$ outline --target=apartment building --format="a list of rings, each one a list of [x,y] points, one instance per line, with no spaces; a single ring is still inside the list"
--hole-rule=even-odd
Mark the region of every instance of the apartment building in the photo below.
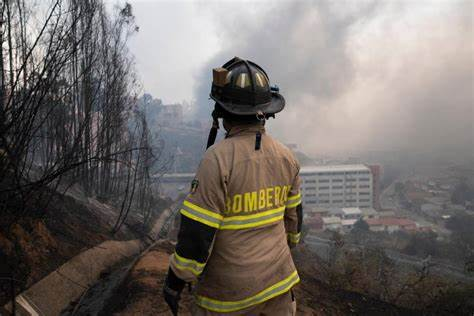
[[[300,174],[302,185],[303,205],[308,208],[350,207],[369,208],[373,207],[373,177],[370,168],[361,164],[355,165],[332,165],[301,167]]]

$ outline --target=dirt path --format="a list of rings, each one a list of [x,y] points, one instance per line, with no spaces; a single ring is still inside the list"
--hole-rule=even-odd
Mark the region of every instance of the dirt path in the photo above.
[[[84,293],[76,304],[72,304],[68,309],[60,314],[64,316],[81,315],[98,315],[105,307],[106,302],[113,296],[115,290],[127,275],[130,269],[135,261],[133,259],[120,263],[111,269],[112,272],[104,273],[99,281],[94,284],[88,291]]]
[[[143,256],[137,262],[123,282],[116,290],[114,296],[109,299],[107,306],[97,315],[118,315],[122,316],[155,315],[171,315],[169,310],[162,296],[162,287],[168,268],[168,257],[174,250],[174,245],[167,241],[162,241],[157,243]],[[302,280],[300,284],[295,287],[295,294],[298,304],[298,315],[381,315],[416,315],[413,313],[393,306],[355,293],[333,289],[314,278],[313,269],[308,269],[307,265],[300,263],[302,259],[307,261],[308,257],[299,255],[296,259],[299,266],[299,272]],[[180,305],[179,315],[191,315],[193,304],[192,294],[186,288],[182,294]]]
[[[162,296],[162,287],[168,268],[169,262],[168,260],[169,256],[174,249],[174,245],[166,241],[158,243],[149,250],[147,254],[140,259],[132,269],[123,283],[117,290],[114,296],[100,315],[172,315],[169,310]],[[179,315],[191,315],[192,297],[186,288],[183,292],[181,301]]]
[[[164,252],[160,252],[158,257],[154,249],[155,245],[160,243],[155,242],[138,256],[132,257],[121,262],[102,275],[99,280],[84,293],[77,302],[72,303],[61,315],[110,315],[112,310],[114,310],[125,301],[121,296],[123,291],[120,287],[131,277],[135,279],[137,277],[136,273],[142,273],[154,275],[150,271],[154,270],[161,271],[160,269],[167,269],[168,265],[168,256]],[[173,209],[177,206],[173,205],[173,207],[164,211],[156,221],[149,235],[154,238],[159,238],[163,229],[174,214]],[[148,286],[151,288],[151,280],[146,280]],[[161,287],[157,291],[160,293]]]

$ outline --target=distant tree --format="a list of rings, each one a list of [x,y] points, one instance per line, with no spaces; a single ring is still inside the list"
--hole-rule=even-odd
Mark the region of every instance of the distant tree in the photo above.
[[[467,214],[460,214],[452,217],[446,222],[446,228],[452,231],[451,243],[455,246],[461,248],[466,260],[471,260],[472,257],[474,257],[474,217]]]
[[[425,257],[429,255],[434,256],[437,254],[437,247],[438,247],[436,239],[436,234],[432,233],[424,233],[420,234],[413,234],[407,246],[402,251],[407,254],[416,256]]]
[[[366,221],[365,222],[362,218],[358,220],[354,224],[353,228],[348,236],[348,237],[352,238],[355,243],[360,244],[365,244],[370,237],[370,233],[369,226]]]
[[[453,232],[453,234],[460,234],[472,237],[473,241],[473,246],[474,244],[474,217],[467,214],[457,214],[448,219],[446,223],[446,228],[447,228]]]
[[[395,185],[394,190],[395,188],[395,192],[400,193],[398,194],[403,193],[404,189],[404,187],[403,183],[399,182],[396,182]]]
[[[58,188],[67,188],[76,183],[82,187],[86,194],[110,201],[120,207],[120,214],[114,230],[119,230],[131,209],[141,210],[144,220],[150,218],[151,213],[152,179],[164,172],[160,163],[165,161],[161,144],[153,141],[147,117],[137,108],[136,97],[138,87],[133,59],[127,47],[128,39],[139,30],[134,21],[132,6],[128,3],[109,11],[104,0],[55,0],[43,1],[45,12],[41,13],[34,1],[19,0],[13,1],[7,0],[0,3],[0,217],[9,212],[20,218],[24,212],[45,209],[45,205],[36,208],[26,207],[49,201],[47,194]]]
[[[405,185],[404,184],[400,182],[396,182],[394,188],[395,192],[399,198],[400,199],[404,200],[405,189]]]
[[[382,177],[381,185],[381,189],[385,189],[386,188],[394,182],[401,172],[401,171],[398,167],[389,164],[384,166],[384,171]]]
[[[369,231],[369,226],[367,222],[363,219],[361,218],[354,224],[354,228],[352,228],[356,231],[365,232]]]
[[[466,201],[474,201],[474,189],[469,186],[465,180],[461,180],[461,181],[455,188],[451,196],[451,202],[454,204],[459,204],[464,205]]]

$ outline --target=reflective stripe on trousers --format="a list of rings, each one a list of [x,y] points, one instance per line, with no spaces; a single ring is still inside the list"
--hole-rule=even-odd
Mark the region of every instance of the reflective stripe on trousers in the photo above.
[[[244,316],[259,315],[284,316],[292,316],[296,315],[296,301],[292,293],[292,290],[289,291],[260,304],[241,310],[233,312],[226,313],[218,312],[214,312],[203,308],[197,305],[194,306],[192,313],[192,315],[199,316],[215,316],[219,315],[234,316],[239,316],[246,315]]]
[[[196,304],[203,308],[216,312],[222,312],[226,313],[241,310],[264,302],[289,291],[294,285],[300,281],[297,271],[295,271],[284,279],[274,284],[252,296],[238,301],[222,301],[202,296],[196,296]]]

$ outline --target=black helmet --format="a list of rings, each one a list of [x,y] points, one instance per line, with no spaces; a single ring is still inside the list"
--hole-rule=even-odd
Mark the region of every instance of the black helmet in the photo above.
[[[280,95],[277,87],[270,87],[268,76],[262,68],[253,62],[235,57],[219,68],[213,69],[213,82],[210,97],[226,111],[235,115],[261,115],[274,114],[279,112],[285,107],[285,99]]]

